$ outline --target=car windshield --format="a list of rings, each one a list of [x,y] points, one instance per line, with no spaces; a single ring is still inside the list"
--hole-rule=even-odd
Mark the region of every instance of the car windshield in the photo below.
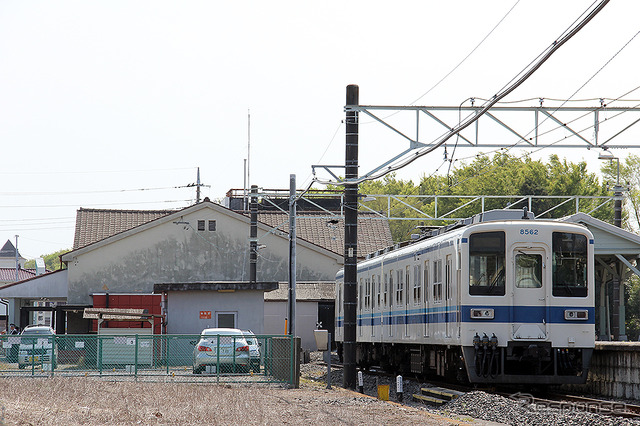
[[[52,334],[51,330],[47,329],[27,329],[23,330],[22,335],[52,335]]]

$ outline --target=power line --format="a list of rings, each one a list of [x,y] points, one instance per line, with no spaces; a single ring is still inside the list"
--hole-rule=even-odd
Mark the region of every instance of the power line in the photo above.
[[[79,191],[66,191],[44,192],[26,192],[22,191],[18,192],[0,192],[0,196],[32,196],[65,195],[77,195],[90,194],[113,193],[136,192],[140,192],[161,190],[180,189],[195,186],[192,184],[182,186],[161,187],[149,188],[121,189],[103,190]]]
[[[190,198],[185,200],[174,200],[152,201],[139,201],[133,202],[111,203],[106,203],[82,204],[85,206],[93,207],[104,206],[127,205],[150,204],[159,204],[178,203],[191,202]],[[0,205],[0,209],[15,208],[47,208],[68,207],[72,207],[77,208],[79,204],[60,204],[58,205]]]
[[[387,165],[359,178],[346,180],[316,180],[324,184],[347,185],[357,184],[367,180],[372,180],[382,177],[387,174],[405,167],[412,163],[419,158],[432,152],[444,144],[452,137],[458,134],[467,127],[478,120],[481,116],[488,112],[496,103],[508,95],[525,81],[543,65],[556,51],[576,34],[602,10],[610,0],[603,0],[592,10],[583,12],[582,16],[587,15],[577,23],[566,29],[561,37],[557,39],[534,60],[512,79],[509,84],[505,86],[476,112],[468,116],[457,126],[436,140],[433,145],[413,150],[409,150],[392,160]],[[348,105],[344,108],[348,111],[358,111],[359,105]],[[362,111],[374,117],[365,107]],[[407,153],[413,151],[411,155]]]
[[[594,73],[567,99],[562,101],[558,109],[568,102],[606,67],[640,34],[639,30]],[[596,98],[601,102],[601,107],[593,110],[598,110],[607,111],[604,107],[604,99],[610,99],[610,104],[619,101],[624,97],[640,89],[640,86],[637,86],[616,98]],[[448,186],[453,187],[477,177],[481,176],[505,166],[506,165],[497,165],[480,174]],[[559,125],[543,133],[542,135],[548,134],[560,129],[564,129],[566,125],[585,117],[587,113],[566,123],[563,126]],[[507,152],[521,144],[523,140],[519,140],[509,147],[490,151],[485,155],[502,151]],[[532,151],[531,153],[536,153],[544,149],[551,147],[565,139],[561,138],[556,141]],[[524,135],[527,136],[537,129],[549,119],[548,117]],[[624,114],[624,110],[610,118],[603,121],[611,120]],[[577,132],[579,134],[590,129],[594,126],[590,125]],[[461,160],[467,159],[472,157],[461,158]],[[633,106],[636,107],[640,106],[640,103]],[[627,103],[631,100],[625,100]],[[538,98],[541,100],[544,98]]]
[[[27,171],[23,170],[9,171],[0,171],[0,175],[30,175],[63,174],[99,174],[122,173],[142,173],[159,171],[160,172],[172,171],[187,170],[192,170],[197,167],[184,167],[182,168],[170,168],[148,169],[113,170],[86,170],[72,171],[68,170],[36,171]]]
[[[412,102],[409,105],[413,105],[432,91],[437,87],[447,78],[454,72],[476,51],[501,24],[514,9],[518,4],[521,0],[517,0],[509,10],[498,22],[472,50],[450,71],[443,77],[433,86],[429,89],[423,94]]]

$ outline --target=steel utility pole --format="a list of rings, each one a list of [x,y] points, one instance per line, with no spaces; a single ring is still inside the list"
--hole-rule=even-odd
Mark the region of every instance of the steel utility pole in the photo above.
[[[356,331],[357,277],[357,221],[358,183],[347,183],[344,187],[344,215],[345,219],[344,260],[344,304],[343,309],[344,315],[343,328],[344,332],[343,351],[343,386],[348,389],[355,390],[356,386]],[[347,109],[346,116],[346,141],[345,164],[345,177],[346,181],[358,179],[358,112]],[[359,87],[355,85],[348,85],[346,93],[346,107],[359,105]]]

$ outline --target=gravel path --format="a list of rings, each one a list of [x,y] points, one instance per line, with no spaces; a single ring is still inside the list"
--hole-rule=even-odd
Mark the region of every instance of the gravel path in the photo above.
[[[452,418],[463,422],[475,419],[511,425],[640,425],[640,421],[602,415],[574,410],[564,410],[542,407],[505,397],[480,391],[470,392],[455,400],[450,402],[439,408],[429,407],[419,402],[413,402],[411,395],[420,392],[420,387],[430,387],[430,384],[404,379],[403,384],[404,397],[403,405],[420,409],[430,413]],[[321,353],[312,353],[312,362],[301,366],[301,377],[313,382],[326,384],[326,365],[320,364],[321,358]],[[397,401],[395,378],[363,374],[364,394],[372,396],[377,396],[377,384],[389,385],[391,401]],[[332,369],[332,384],[336,386],[342,386],[342,369]],[[334,356],[334,363],[338,359]]]

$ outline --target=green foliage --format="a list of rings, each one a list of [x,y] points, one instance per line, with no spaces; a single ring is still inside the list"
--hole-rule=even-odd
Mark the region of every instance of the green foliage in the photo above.
[[[633,341],[637,341],[640,334],[640,278],[633,274],[626,283],[625,292],[626,297],[628,298],[626,302],[626,333],[629,339]]]
[[[624,189],[625,195],[625,207],[623,211],[623,223],[625,228],[636,230],[640,229],[640,156],[630,154],[624,162],[620,163],[619,182]],[[608,186],[611,192],[618,181],[618,165],[617,161],[608,161],[603,164],[601,171]]]
[[[62,268],[60,261],[60,256],[70,251],[70,249],[62,249],[50,254],[42,255],[41,256],[44,260],[47,271],[54,271]],[[24,268],[27,269],[31,268],[35,268],[35,260],[29,260],[25,262]]]
[[[393,196],[388,202],[387,198],[360,203],[365,206],[362,211],[377,211],[396,218],[415,217],[420,212],[431,217],[455,209],[455,217],[469,217],[481,211],[481,201],[461,198],[461,196],[482,195],[506,196],[530,195],[543,197],[532,201],[532,211],[542,218],[567,216],[576,212],[576,203],[572,201],[559,205],[562,200],[552,196],[564,197],[576,195],[587,196],[609,196],[606,185],[600,183],[596,174],[587,172],[586,162],[573,163],[558,159],[558,155],[552,155],[547,163],[526,156],[520,157],[501,152],[492,157],[481,156],[455,169],[447,176],[436,175],[422,178],[416,187],[412,181],[398,180],[394,174],[386,175],[382,180],[365,182],[360,187],[360,194],[387,194]],[[596,199],[581,199],[578,210],[609,222],[613,221],[613,204],[609,202],[595,210],[604,201]],[[407,240],[417,225],[442,225],[443,222],[427,221],[395,220],[390,224],[394,241]],[[528,200],[523,200],[519,197],[507,198],[486,198],[484,209],[521,208],[528,204]],[[436,206],[435,198],[417,198],[416,195],[436,195],[445,197],[439,198]],[[640,173],[640,158],[638,162]]]

